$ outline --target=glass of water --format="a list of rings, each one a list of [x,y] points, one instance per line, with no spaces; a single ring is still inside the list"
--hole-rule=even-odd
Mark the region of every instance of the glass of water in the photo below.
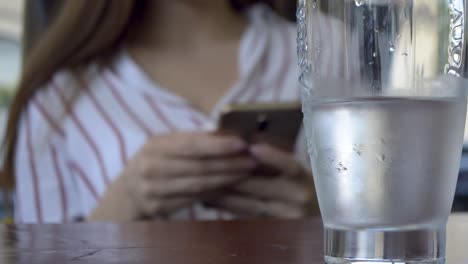
[[[453,200],[462,147],[466,111],[465,52],[465,0],[300,0],[298,10],[298,51],[300,67],[304,118],[310,159],[325,231],[325,261],[330,264],[353,263],[417,263],[434,264],[445,263],[445,229]]]

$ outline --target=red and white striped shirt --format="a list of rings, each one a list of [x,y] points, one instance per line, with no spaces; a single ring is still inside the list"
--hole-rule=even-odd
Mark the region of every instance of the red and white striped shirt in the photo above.
[[[195,131],[215,126],[221,109],[231,103],[295,101],[299,99],[298,78],[298,69],[296,65],[295,44],[296,28],[264,6],[257,6],[250,10],[250,24],[243,36],[238,56],[240,79],[218,103],[213,112],[207,115],[192,107],[189,102],[154,83],[124,50],[117,54],[113,64],[103,68],[90,63],[81,79],[66,71],[59,72],[31,101],[22,115],[17,145],[16,164],[17,182],[16,221],[24,223],[52,223],[72,221],[78,218],[86,218],[92,211],[110,184],[119,176],[126,164],[138,151],[152,135],[181,131]],[[185,209],[176,214],[176,218],[188,218],[193,212],[198,219],[212,219],[218,217],[219,213],[197,204],[194,209]],[[304,144],[299,144],[298,154],[303,162],[307,160]],[[302,136],[298,140],[305,142]]]

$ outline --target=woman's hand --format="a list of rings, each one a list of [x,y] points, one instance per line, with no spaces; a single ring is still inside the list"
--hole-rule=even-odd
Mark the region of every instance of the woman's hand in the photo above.
[[[226,187],[245,179],[256,166],[256,162],[248,155],[248,146],[241,140],[235,137],[214,135],[205,133],[180,133],[156,136],[150,140],[128,165],[123,174],[126,179],[127,189],[140,214],[147,216],[157,216],[164,217],[176,210],[189,205],[205,197],[215,190]]]
[[[268,175],[254,175],[232,187],[230,192],[217,200],[216,204],[221,208],[243,216],[259,217],[297,218],[319,214],[315,193],[312,176],[310,172],[302,167],[294,158],[291,153],[282,151],[267,145],[256,145],[250,148],[251,155],[255,158],[260,165],[264,165],[279,171],[279,174],[274,176]]]

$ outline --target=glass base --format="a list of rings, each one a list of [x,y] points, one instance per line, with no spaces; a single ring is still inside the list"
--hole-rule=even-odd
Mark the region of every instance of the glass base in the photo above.
[[[325,263],[328,264],[445,264],[445,259],[431,260],[423,261],[425,260],[415,261],[391,260],[353,260],[337,258],[329,257],[325,257]]]
[[[372,229],[360,230],[342,230],[325,228],[325,262],[328,264],[445,264],[445,242],[446,236],[445,228],[426,229],[416,230],[376,230]]]

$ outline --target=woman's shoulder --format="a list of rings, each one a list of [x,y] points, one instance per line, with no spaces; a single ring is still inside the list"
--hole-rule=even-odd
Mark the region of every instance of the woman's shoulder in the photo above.
[[[255,46],[258,51],[249,51],[253,53],[257,52],[262,54],[258,64],[258,73],[265,89],[276,94],[275,100],[297,100],[299,94],[298,89],[297,82],[299,74],[299,68],[297,63],[296,46],[296,38],[297,32],[295,24],[280,16],[269,7],[265,5],[255,5],[250,12],[251,19],[254,33],[251,38],[261,43]],[[269,93],[265,92],[265,98],[270,98]]]
[[[268,40],[268,44],[269,56],[273,55],[275,57],[280,54],[286,55],[282,58],[287,57],[287,62],[289,66],[295,67],[296,63],[295,59],[296,55],[296,45],[297,29],[296,24],[285,19],[268,6],[260,3],[252,8],[249,13],[253,25],[256,29],[264,34]]]
[[[98,78],[96,67],[93,63],[84,67],[78,71],[66,69],[57,72],[45,83],[41,86],[34,96],[30,99],[22,115],[23,124],[28,121],[35,131],[42,132],[35,135],[39,135],[56,138],[66,138],[66,128],[65,124],[75,110],[80,100],[84,90],[92,87]]]
[[[281,16],[270,7],[264,4],[257,4],[250,9],[248,13],[249,20],[253,22],[256,25],[262,27],[267,30],[271,33],[277,33],[283,31],[287,32],[288,36],[291,40],[295,42],[297,31],[296,24],[288,20]]]
[[[99,80],[100,72],[100,65],[96,63],[91,63],[76,69],[64,69],[57,72],[40,88],[32,100],[61,103],[54,106],[54,109],[59,109],[65,106],[70,107],[69,103],[76,101],[82,93],[91,87],[94,87],[96,82]]]

